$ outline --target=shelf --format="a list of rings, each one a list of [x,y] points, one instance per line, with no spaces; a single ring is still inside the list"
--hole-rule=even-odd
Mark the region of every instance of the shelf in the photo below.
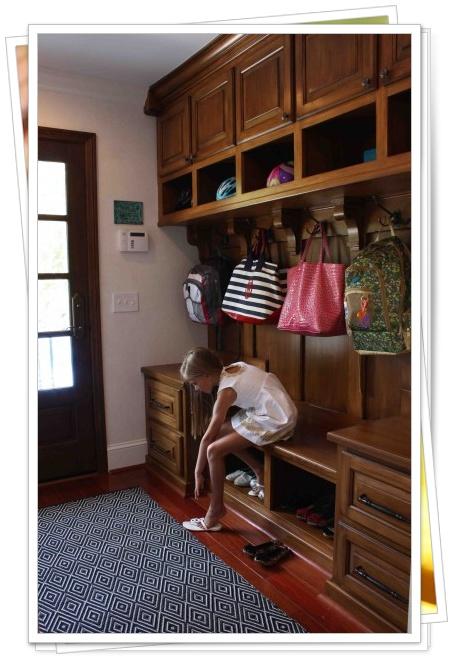
[[[394,94],[388,97],[388,141],[387,150],[389,156],[405,153],[411,151],[411,90],[410,89]]]
[[[242,155],[243,170],[242,190],[244,193],[267,188],[266,183],[268,176],[273,168],[282,163],[294,162],[294,135],[291,133],[280,138],[243,152]]]
[[[166,181],[162,185],[162,205],[163,213],[165,214],[184,211],[192,206],[192,173],[188,173]]]
[[[216,201],[216,193],[219,186],[227,178],[236,176],[235,165],[235,158],[233,156],[197,170],[197,193],[198,205],[202,205],[207,203]]]
[[[372,103],[303,129],[302,134],[303,153],[302,172],[305,177],[340,169],[365,162],[370,159],[369,151],[376,148],[376,104]]]
[[[377,161],[365,162],[339,170],[315,175],[286,184],[251,192],[239,194],[219,202],[212,202],[177,212],[164,213],[159,222],[159,226],[184,225],[199,221],[215,219],[219,221],[230,218],[248,218],[265,214],[275,208],[300,208],[309,205],[329,205],[342,196],[361,197],[372,195],[396,194],[410,190],[410,153],[404,153]]]

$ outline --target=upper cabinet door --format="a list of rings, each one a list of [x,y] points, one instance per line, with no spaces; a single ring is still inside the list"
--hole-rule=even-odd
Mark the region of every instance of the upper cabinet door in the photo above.
[[[295,65],[296,81],[296,108],[298,117],[303,117],[377,88],[377,44],[376,35],[337,34],[296,35],[296,61]]]
[[[237,141],[240,142],[290,123],[293,119],[293,99],[291,79],[291,59],[292,39],[291,35],[273,35],[265,38],[262,42],[239,58],[235,68],[236,76],[236,105]]]
[[[388,35],[380,35],[379,77],[382,84],[388,84],[402,78],[410,76],[411,72],[411,35],[403,34],[392,34]]]
[[[211,76],[200,85],[191,91],[192,148],[194,159],[201,159],[234,145],[234,116],[233,93],[233,70],[231,69]]]
[[[159,171],[160,175],[165,175],[185,166],[190,162],[190,135],[189,112],[189,101],[188,96],[171,104],[157,119],[157,144]]]

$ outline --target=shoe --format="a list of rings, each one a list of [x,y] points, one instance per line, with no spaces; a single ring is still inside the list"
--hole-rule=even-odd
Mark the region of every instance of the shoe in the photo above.
[[[277,544],[266,550],[260,551],[255,555],[254,560],[258,563],[264,566],[269,567],[274,565],[282,559],[292,554],[291,550],[287,547],[281,544]]]
[[[322,535],[330,539],[333,539],[334,535],[334,527],[329,525],[322,528]]]
[[[218,523],[208,528],[205,523],[204,518],[194,518],[189,521],[183,521],[182,526],[188,530],[195,531],[204,531],[213,532],[218,531],[222,529],[222,524]]]
[[[299,520],[306,521],[308,514],[313,510],[314,506],[314,504],[310,504],[310,505],[300,508],[296,510],[296,516]]]
[[[238,477],[244,473],[244,471],[240,469],[238,469],[226,475],[225,479],[229,481],[233,481]]]
[[[334,505],[334,498],[330,493],[316,500],[311,504],[296,510],[296,517],[300,520],[308,522],[308,518],[312,513],[317,512],[322,512],[327,513],[329,518],[332,516]]]
[[[332,511],[331,507],[323,510],[318,511],[314,510],[308,514],[306,521],[308,525],[315,527],[323,527],[333,523]]]
[[[249,487],[250,483],[253,478],[253,476],[245,472],[242,472],[239,476],[235,478],[234,483],[234,485],[241,487]]]
[[[253,496],[258,497],[259,500],[264,500],[264,485],[258,484],[255,480],[255,485],[253,486],[252,487],[248,493],[249,496]]]
[[[279,545],[279,542],[276,540],[272,540],[256,545],[250,544],[246,544],[243,548],[243,552],[251,557],[255,557],[257,554],[269,549],[276,545]]]

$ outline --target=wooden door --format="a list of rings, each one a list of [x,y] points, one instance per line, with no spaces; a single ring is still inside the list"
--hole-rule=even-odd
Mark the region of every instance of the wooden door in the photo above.
[[[39,128],[38,173],[38,476],[41,482],[89,473],[106,471],[105,426],[103,400],[98,271],[96,187],[96,144],[94,134]]]
[[[259,44],[248,51],[244,56],[240,57],[235,69],[236,87],[236,105],[237,141],[241,142],[257,135],[265,133],[290,123],[293,119],[292,66],[292,35],[273,35],[267,37]]]
[[[379,54],[379,75],[380,83],[385,85],[405,77],[409,77],[411,73],[411,35],[405,34],[390,34],[388,35],[380,35],[379,40],[380,51]]]
[[[295,66],[296,84],[296,107],[297,117],[303,117],[362,94],[376,88],[377,84],[376,68],[377,56],[377,35],[337,34],[311,34],[309,35],[296,35],[296,62]]]
[[[208,80],[191,91],[192,150],[194,159],[199,160],[234,145],[234,127],[233,82],[233,70],[229,69],[210,76]]]
[[[157,119],[157,147],[159,174],[164,175],[185,167],[190,161],[190,134],[189,111],[189,98],[186,96],[181,99],[171,104]]]

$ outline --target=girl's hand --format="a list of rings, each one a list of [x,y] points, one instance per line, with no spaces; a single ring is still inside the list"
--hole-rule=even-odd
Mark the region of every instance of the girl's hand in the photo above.
[[[195,473],[195,483],[194,498],[197,499],[199,498],[203,491],[205,480],[204,475]]]

